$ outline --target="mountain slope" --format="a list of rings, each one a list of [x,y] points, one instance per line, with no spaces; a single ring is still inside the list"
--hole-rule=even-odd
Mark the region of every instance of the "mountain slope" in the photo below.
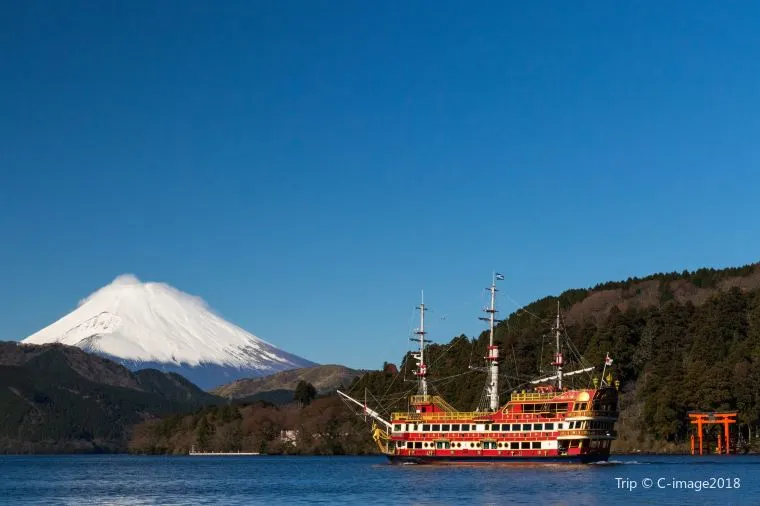
[[[63,343],[111,358],[133,369],[155,368],[180,374],[206,389],[240,377],[258,376],[289,369],[314,365],[309,361],[283,351],[214,314],[202,300],[162,283],[143,283],[133,276],[125,274],[83,300],[77,309],[45,328],[23,340],[27,344]]]
[[[134,374],[138,381],[141,390],[151,393],[157,394],[172,402],[183,403],[187,403],[195,405],[202,405],[218,403],[220,399],[216,396],[208,393],[198,387],[185,378],[175,373],[168,373],[154,369],[137,370]]]
[[[590,289],[573,289],[565,291],[557,297],[548,297],[535,302],[525,308],[533,312],[543,312],[547,304],[553,312],[558,298],[561,302],[568,322],[577,323],[590,319],[599,321],[607,318],[613,307],[624,312],[630,309],[641,309],[661,305],[670,300],[685,303],[689,302],[697,306],[701,305],[717,294],[736,288],[746,292],[760,289],[760,264],[751,264],[742,267],[721,269],[704,268],[691,272],[687,271],[655,274],[642,278],[629,278],[624,281],[602,283]]]
[[[253,396],[267,392],[278,391],[295,391],[298,382],[302,380],[312,384],[320,395],[348,385],[363,372],[339,365],[324,365],[312,367],[284,371],[260,378],[244,379],[238,380],[226,385],[220,386],[212,391],[215,395],[235,399]],[[263,399],[268,400],[268,397],[257,397]]]
[[[82,452],[125,451],[131,428],[135,423],[163,414],[187,412],[220,400],[181,379],[156,371],[144,371],[134,374],[124,367],[100,357],[88,354],[77,348],[55,344],[39,346],[2,342],[0,346],[0,453]]]

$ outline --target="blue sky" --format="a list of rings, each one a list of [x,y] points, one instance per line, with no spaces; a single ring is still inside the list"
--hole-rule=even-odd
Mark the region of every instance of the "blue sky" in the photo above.
[[[285,2],[13,2],[3,4],[0,28],[0,339],[20,340],[71,310],[77,301],[122,273],[165,282],[206,299],[221,315],[282,348],[315,361],[367,368],[398,360],[406,349],[420,289],[425,289],[432,340],[447,341],[458,333],[476,334],[492,270],[504,272],[503,293],[522,304],[570,288],[663,271],[740,265],[759,260],[757,193],[760,186],[760,35],[756,23],[760,9],[755,2],[482,2]],[[507,313],[516,307],[505,295],[498,301]]]

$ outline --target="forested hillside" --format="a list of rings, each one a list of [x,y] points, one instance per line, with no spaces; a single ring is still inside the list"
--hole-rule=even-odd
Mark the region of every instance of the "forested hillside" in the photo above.
[[[251,398],[258,395],[265,401],[267,393],[276,396],[278,392],[291,391],[291,397],[299,381],[305,381],[313,385],[320,394],[328,393],[351,384],[354,379],[362,374],[362,371],[355,370],[339,365],[321,365],[313,367],[293,369],[276,373],[262,377],[242,379],[214,388],[211,392],[218,396],[233,399]]]
[[[131,429],[137,422],[169,413],[191,411],[202,405],[222,401],[216,397],[202,391],[182,377],[153,370],[145,370],[133,373],[122,366],[106,359],[88,354],[78,348],[61,345],[20,345],[14,342],[1,342],[0,347],[0,448],[0,453],[116,452],[126,451]]]
[[[556,297],[548,297],[512,314],[497,327],[496,338],[502,349],[503,402],[510,388],[524,388],[526,380],[538,374],[541,367],[548,372],[552,345],[549,333],[559,303],[566,325],[567,334],[589,364],[601,367],[607,351],[614,359],[612,371],[622,384],[620,438],[615,447],[618,451],[639,450],[664,451],[682,449],[688,435],[687,411],[693,410],[738,409],[743,435],[755,437],[760,422],[760,269],[752,264],[743,268],[663,274],[613,283],[606,283],[587,290],[569,290]],[[487,334],[483,333],[475,340],[460,335],[447,344],[430,345],[428,363],[433,387],[460,409],[472,409],[479,403],[486,374],[471,369],[469,365],[481,365],[487,343]],[[362,397],[365,388],[387,406],[398,409],[405,406],[405,393],[415,385],[410,383],[412,362],[405,357],[398,375],[387,372],[366,374],[351,387],[353,393]]]
[[[274,454],[317,454],[321,455],[362,454],[375,452],[376,448],[363,420],[355,415],[334,395],[329,395],[304,404],[294,403],[284,406],[277,406],[261,401],[250,404],[246,403],[206,407],[191,414],[170,416],[160,420],[152,420],[139,424],[135,429],[129,448],[132,453],[185,454],[194,446],[200,451],[234,452],[238,451]]]

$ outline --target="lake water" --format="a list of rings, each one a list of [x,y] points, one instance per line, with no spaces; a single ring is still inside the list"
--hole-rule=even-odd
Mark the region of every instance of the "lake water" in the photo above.
[[[131,505],[154,504],[268,504],[274,506],[286,504],[533,504],[537,502],[553,504],[740,504],[760,504],[760,457],[751,456],[721,457],[659,457],[655,456],[613,457],[612,463],[591,465],[516,465],[449,467],[419,466],[391,466],[381,457],[156,457],[114,455],[106,456],[0,456],[0,502],[8,504],[118,504]]]

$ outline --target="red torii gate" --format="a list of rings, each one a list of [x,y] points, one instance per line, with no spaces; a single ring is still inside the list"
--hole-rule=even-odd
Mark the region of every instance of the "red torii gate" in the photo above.
[[[723,424],[723,437],[725,442],[722,446],[721,437],[718,438],[718,454],[724,453],[723,448],[725,448],[725,454],[730,454],[730,448],[729,438],[730,430],[730,425],[736,423],[737,412],[689,412],[690,424],[696,424],[699,441],[699,455],[703,455],[703,425],[708,424]],[[693,433],[691,436],[691,454],[695,456],[695,438]]]

